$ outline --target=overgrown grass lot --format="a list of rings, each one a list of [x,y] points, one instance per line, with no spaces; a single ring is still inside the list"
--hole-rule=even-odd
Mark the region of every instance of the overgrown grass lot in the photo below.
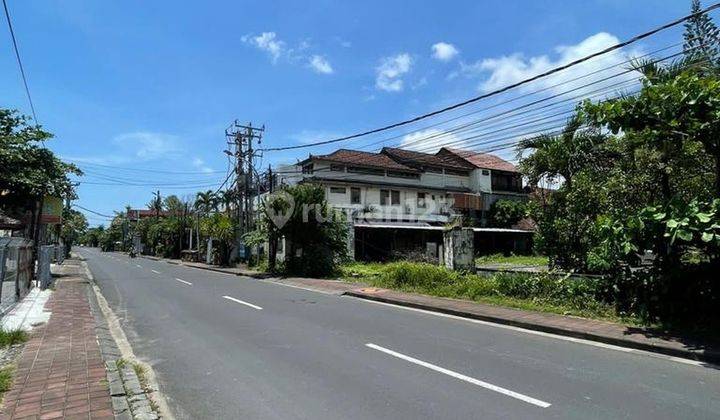
[[[353,263],[342,266],[341,275],[345,280],[364,282],[372,286],[444,297],[472,300],[479,302],[524,309],[615,321],[635,325],[642,324],[639,318],[618,311],[606,298],[612,287],[603,279],[575,278],[548,273],[539,274],[502,272],[487,276],[453,271],[433,264],[408,262],[394,262],[385,264],[373,263]]]
[[[475,259],[476,265],[493,264],[505,265],[538,266],[542,266],[547,267],[549,262],[547,257],[543,256],[537,256],[515,255],[506,256],[502,254],[494,254],[492,255],[482,256]]]

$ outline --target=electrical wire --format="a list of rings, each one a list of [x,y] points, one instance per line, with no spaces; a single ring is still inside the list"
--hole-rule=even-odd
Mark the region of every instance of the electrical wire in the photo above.
[[[265,151],[272,151],[291,150],[335,143],[361,137],[414,123],[462,107],[516,88],[570,68],[594,58],[627,46],[669,28],[677,25],[693,17],[706,13],[720,7],[720,3],[716,3],[701,11],[680,18],[635,36],[625,41],[616,44],[599,51],[570,62],[534,76],[458,103],[427,113],[408,119],[373,129],[329,140],[298,145],[259,149]]]
[[[28,85],[26,74],[24,68],[19,51],[19,50],[11,19],[6,0],[3,0],[3,6],[9,31],[11,36],[13,46],[16,58],[19,68],[23,82],[24,87],[35,123],[39,125],[39,123]]]

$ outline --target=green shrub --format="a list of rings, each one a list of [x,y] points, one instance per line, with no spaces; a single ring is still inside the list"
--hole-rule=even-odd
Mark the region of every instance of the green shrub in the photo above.
[[[0,348],[2,348],[10,346],[27,341],[27,333],[20,329],[18,329],[7,331],[3,329],[0,329]]]
[[[566,275],[561,276],[553,273],[521,273],[499,272],[491,276],[486,276],[452,271],[442,267],[423,263],[397,262],[365,270],[356,267],[353,271],[365,275],[362,279],[376,286],[422,293],[438,296],[473,300],[522,308],[583,316],[616,319],[615,307],[607,301],[609,285],[606,280],[591,278],[572,278]]]

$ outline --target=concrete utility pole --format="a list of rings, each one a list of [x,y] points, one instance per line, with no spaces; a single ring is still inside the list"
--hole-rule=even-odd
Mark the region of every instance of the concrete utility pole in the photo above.
[[[257,184],[252,176],[255,174],[254,163],[255,152],[254,147],[254,141],[260,144],[265,127],[253,127],[252,122],[242,126],[236,119],[225,131],[228,145],[235,150],[225,152],[235,158],[235,165],[236,179],[235,183],[237,206],[238,228],[236,233],[237,253],[247,257],[242,236],[253,229],[254,225],[253,214],[253,199],[257,192]]]

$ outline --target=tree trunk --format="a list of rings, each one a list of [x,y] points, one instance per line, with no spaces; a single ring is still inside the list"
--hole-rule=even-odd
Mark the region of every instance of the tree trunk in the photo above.
[[[268,236],[268,269],[270,272],[274,272],[276,268],[277,249],[278,241],[277,235],[271,231]]]

